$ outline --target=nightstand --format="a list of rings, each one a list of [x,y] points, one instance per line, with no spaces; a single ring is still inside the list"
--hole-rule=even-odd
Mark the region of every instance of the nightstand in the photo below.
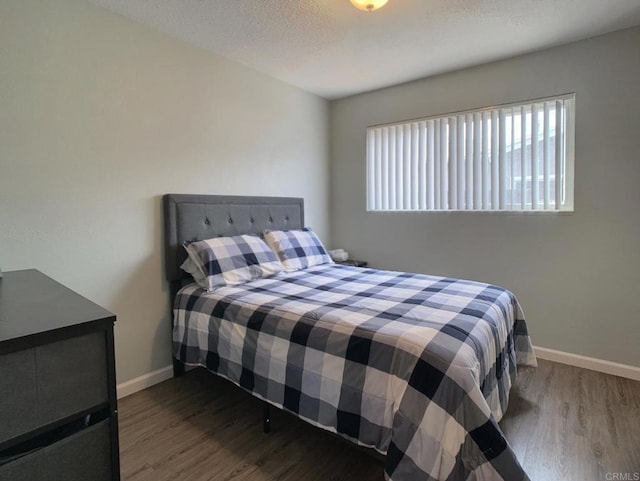
[[[364,268],[368,266],[368,262],[360,260],[350,259],[348,259],[344,261],[336,261],[336,264],[352,266],[357,267],[362,267]]]

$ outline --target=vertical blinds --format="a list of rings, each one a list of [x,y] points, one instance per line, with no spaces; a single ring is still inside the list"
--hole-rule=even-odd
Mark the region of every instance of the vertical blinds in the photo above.
[[[574,94],[528,102],[464,112],[394,124],[371,127],[367,130],[367,208],[373,211],[402,211],[406,210],[429,211],[449,210],[460,211],[544,211],[573,210],[573,170]]]

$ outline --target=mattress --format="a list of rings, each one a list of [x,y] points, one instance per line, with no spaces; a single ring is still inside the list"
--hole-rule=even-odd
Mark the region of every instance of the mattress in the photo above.
[[[173,341],[175,357],[187,364],[203,366],[271,404],[291,412],[310,423],[386,455],[385,478],[394,481],[437,480],[514,480],[528,479],[498,425],[508,405],[509,393],[519,365],[535,366],[536,362],[522,311],[513,293],[500,287],[473,281],[338,265],[323,265],[206,293],[194,283],[182,288],[175,297]]]

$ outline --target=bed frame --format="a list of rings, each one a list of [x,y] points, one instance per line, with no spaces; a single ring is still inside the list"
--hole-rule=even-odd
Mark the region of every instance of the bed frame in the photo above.
[[[184,241],[193,241],[217,237],[250,234],[260,235],[265,229],[280,230],[299,229],[304,227],[304,202],[303,198],[175,194],[167,194],[163,196],[164,210],[165,246],[165,273],[170,285],[170,297],[171,309],[177,291],[187,282],[191,282],[191,276],[179,268],[186,258],[186,252],[182,246]],[[270,420],[270,404],[263,402],[263,425],[265,432],[269,432]],[[181,376],[185,370],[185,364],[173,357],[173,368],[174,376]]]

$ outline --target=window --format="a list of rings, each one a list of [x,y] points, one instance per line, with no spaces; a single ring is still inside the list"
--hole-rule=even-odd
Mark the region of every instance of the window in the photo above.
[[[370,127],[367,131],[367,210],[372,211],[573,211],[573,162],[575,94],[562,96],[450,114],[398,123]]]

